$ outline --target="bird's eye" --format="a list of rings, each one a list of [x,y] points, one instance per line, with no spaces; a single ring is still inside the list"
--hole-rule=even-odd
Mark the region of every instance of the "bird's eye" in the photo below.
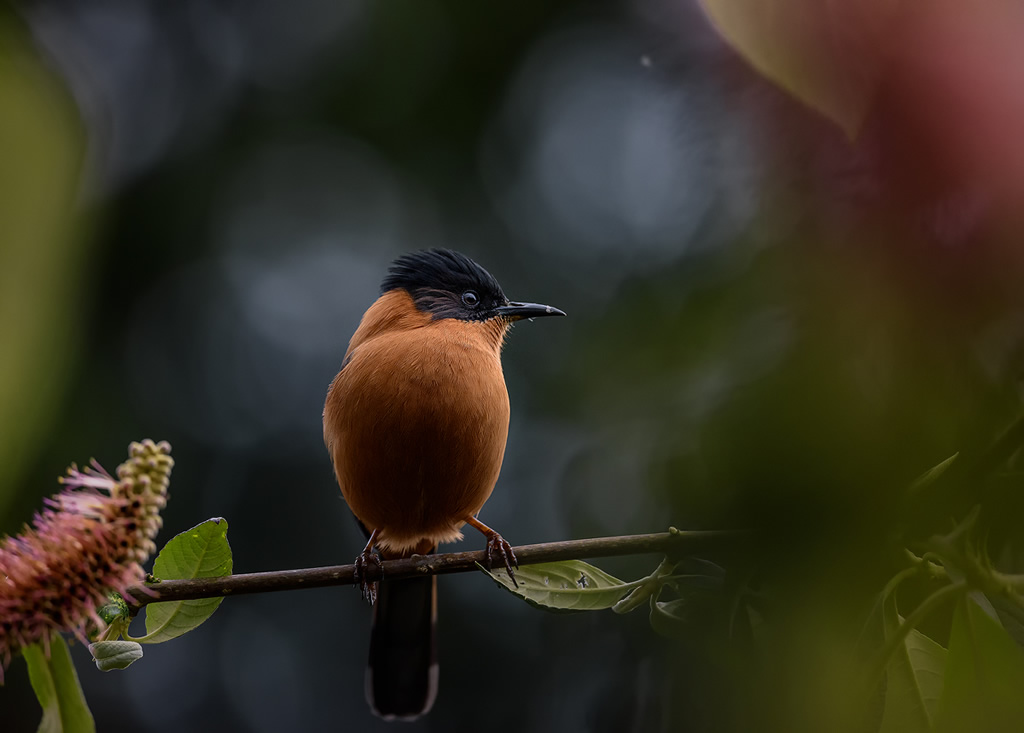
[[[461,297],[463,303],[469,307],[474,307],[478,305],[480,300],[476,292],[470,290],[463,293]]]

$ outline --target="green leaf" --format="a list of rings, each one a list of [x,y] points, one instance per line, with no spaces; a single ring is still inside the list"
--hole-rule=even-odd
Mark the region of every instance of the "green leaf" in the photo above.
[[[969,597],[963,597],[958,604],[954,616],[950,640],[944,688],[939,707],[935,730],[946,732],[971,731],[981,733],[1020,730],[1024,717],[1024,655],[1003,627]]]
[[[232,569],[232,555],[226,536],[228,524],[223,518],[215,518],[206,521],[170,540],[160,552],[154,563],[154,575],[161,579],[177,579],[222,577],[230,574]],[[159,643],[178,637],[197,627],[213,614],[224,598],[215,598],[180,601],[151,603],[146,606],[146,636],[129,640],[144,643]]]
[[[94,733],[95,725],[85,699],[65,641],[58,635],[52,635],[50,642],[50,654],[48,659],[39,643],[26,648],[22,651],[28,667],[31,684],[44,713],[37,733]]]
[[[886,666],[885,703],[880,733],[928,733],[932,731],[942,693],[947,653],[943,647],[916,629],[912,629],[899,646],[895,649]],[[891,593],[884,600],[882,610],[884,633],[887,640],[893,637],[904,620],[898,613],[895,594]]]
[[[101,671],[109,671],[117,669],[124,669],[143,657],[143,649],[139,643],[130,641],[102,641],[90,645],[89,648],[97,667]]]
[[[516,571],[517,588],[504,571],[490,572],[481,566],[478,567],[500,586],[534,606],[551,612],[564,612],[607,609],[614,605],[641,582],[626,583],[583,561],[572,560],[524,566]]]

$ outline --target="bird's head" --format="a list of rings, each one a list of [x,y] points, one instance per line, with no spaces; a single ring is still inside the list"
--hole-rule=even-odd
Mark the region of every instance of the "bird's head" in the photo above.
[[[523,319],[550,316],[565,316],[564,312],[554,307],[535,303],[513,302],[506,297],[496,279],[482,267],[464,255],[447,249],[432,249],[411,253],[398,258],[391,265],[381,287],[382,295],[394,290],[403,290],[408,293],[417,309],[437,320],[446,318],[479,322],[499,320],[506,324]]]

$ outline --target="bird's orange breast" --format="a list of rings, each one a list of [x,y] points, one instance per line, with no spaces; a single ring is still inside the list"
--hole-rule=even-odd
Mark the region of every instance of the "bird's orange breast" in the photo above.
[[[509,402],[500,363],[500,351],[505,325],[448,319],[435,321],[415,310],[409,295],[399,290],[383,295],[366,314],[350,345],[345,365],[329,389],[324,414],[324,434],[342,493],[356,517],[370,529],[380,529],[379,545],[395,552],[414,548],[426,539],[431,544],[458,539],[465,519],[479,511],[493,490],[501,468],[509,424]]]

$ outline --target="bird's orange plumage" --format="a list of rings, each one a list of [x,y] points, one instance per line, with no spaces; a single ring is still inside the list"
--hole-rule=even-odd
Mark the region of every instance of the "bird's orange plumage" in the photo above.
[[[350,342],[343,368],[330,386],[324,411],[324,435],[341,490],[353,513],[366,527],[379,530],[378,546],[395,555],[461,538],[460,526],[479,511],[492,492],[500,472],[509,426],[509,402],[499,357],[507,326],[504,321],[436,320],[416,309],[409,293],[397,290],[385,293],[368,309]]]

